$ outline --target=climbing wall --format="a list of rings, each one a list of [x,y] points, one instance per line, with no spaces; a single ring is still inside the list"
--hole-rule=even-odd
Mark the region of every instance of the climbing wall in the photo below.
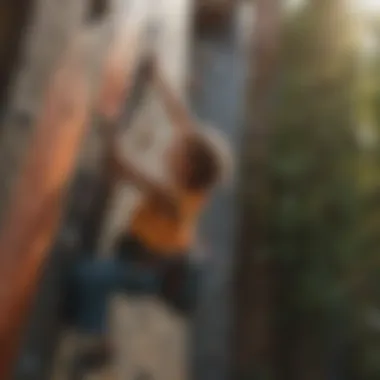
[[[141,379],[152,380],[187,380],[189,371],[187,367],[188,351],[188,327],[186,321],[168,308],[155,298],[134,298],[123,296],[117,296],[112,301],[110,311],[115,310],[111,314],[113,319],[111,323],[111,335],[118,349],[114,365],[117,375],[114,379],[137,380]]]
[[[109,323],[110,337],[116,346],[117,352],[113,362],[105,368],[86,373],[81,380],[103,380],[107,379],[138,380],[160,379],[164,380],[186,380],[188,359],[188,322],[178,315],[157,299],[149,298],[131,298],[124,295],[115,295],[109,305]],[[184,96],[187,67],[187,49],[189,45],[189,25],[190,0],[134,0],[128,3],[116,0],[111,3],[111,12],[117,15],[114,22],[120,22],[125,14],[125,30],[139,34],[139,30],[147,19],[156,19],[159,29],[154,44],[166,76],[180,96]],[[159,180],[164,180],[166,174],[162,164],[164,151],[170,142],[172,130],[154,91],[149,91],[148,95],[144,98],[135,120],[127,132],[120,135],[119,144],[121,152],[143,170],[154,176]],[[112,255],[115,239],[127,226],[133,209],[137,206],[141,196],[131,184],[121,182],[112,199],[98,245],[98,254],[104,256]],[[53,378],[61,380],[71,379],[69,371],[79,347],[93,337],[82,336],[75,332],[65,332],[57,355]],[[95,130],[93,135],[88,139],[80,166],[85,170],[96,170],[96,160],[99,155],[101,141]],[[153,42],[141,40],[142,46]]]

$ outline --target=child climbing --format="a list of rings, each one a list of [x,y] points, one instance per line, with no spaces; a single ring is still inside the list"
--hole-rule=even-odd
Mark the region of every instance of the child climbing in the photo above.
[[[128,228],[120,243],[119,257],[156,268],[161,274],[161,294],[175,306],[184,309],[191,308],[194,300],[190,295],[195,292],[196,284],[192,280],[195,274],[190,255],[197,244],[197,226],[200,215],[207,202],[214,187],[227,178],[231,160],[228,145],[225,139],[214,130],[205,127],[201,129],[190,116],[185,107],[175,95],[156,66],[152,66],[153,83],[160,96],[175,132],[172,144],[166,152],[165,163],[169,177],[165,184],[159,184],[138,171],[136,167],[119,157],[117,147],[113,149],[113,166],[116,176],[127,179],[138,187],[145,197],[136,211]]]
[[[164,164],[168,173],[168,180],[162,185],[141,172],[132,164],[121,158],[114,137],[110,164],[117,180],[127,179],[141,191],[143,198],[118,245],[117,254],[111,259],[93,259],[82,263],[77,267],[73,278],[74,286],[79,294],[78,305],[81,310],[80,315],[85,316],[81,323],[82,327],[100,333],[104,327],[104,319],[107,299],[112,292],[136,290],[142,291],[146,288],[157,289],[163,298],[182,311],[190,311],[194,308],[199,274],[199,264],[191,260],[192,252],[197,243],[197,227],[199,218],[215,186],[227,179],[231,165],[231,154],[226,140],[213,129],[200,127],[191,117],[186,108],[170,88],[153,61],[150,70],[152,83],[160,96],[175,132],[173,140],[164,157]]]

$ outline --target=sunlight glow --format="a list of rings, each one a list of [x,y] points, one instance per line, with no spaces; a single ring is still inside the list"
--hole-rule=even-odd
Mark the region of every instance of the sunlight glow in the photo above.
[[[360,12],[363,13],[380,13],[380,0],[350,0],[352,5],[355,10]]]
[[[348,0],[352,8],[355,12],[366,13],[364,14],[375,13],[380,13],[380,0]],[[292,11],[297,9],[302,5],[306,3],[308,1],[302,0],[287,0],[285,4],[286,4],[286,6],[287,10]]]

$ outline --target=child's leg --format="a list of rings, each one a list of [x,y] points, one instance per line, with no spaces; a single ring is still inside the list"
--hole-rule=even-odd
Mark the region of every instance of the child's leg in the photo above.
[[[124,260],[109,258],[111,259],[89,259],[82,261],[76,265],[72,274],[71,283],[70,287],[76,291],[76,311],[75,324],[82,330],[98,333],[102,333],[106,326],[107,306],[110,296],[117,292],[145,293],[154,293],[158,291],[160,279],[158,273],[135,263]]]
[[[107,304],[112,293],[122,287],[124,282],[124,273],[123,268],[114,259],[104,259],[100,260],[92,258],[86,258],[74,264],[68,276],[68,291],[66,295],[66,304],[69,308],[71,313],[71,322],[80,334],[79,336],[91,337],[93,344],[85,348],[79,348],[71,368],[71,378],[82,378],[83,374],[92,369],[99,368],[106,364],[113,354],[113,348],[107,337],[106,331]]]
[[[162,288],[162,295],[172,306],[181,311],[187,313],[191,313],[195,310],[198,298],[199,286],[203,269],[199,263],[191,262],[186,255],[185,257],[178,259],[168,265],[164,275],[164,278]]]
[[[108,341],[106,332],[107,324],[107,308],[108,302],[113,293],[123,291],[148,292],[153,289],[157,289],[156,278],[148,272],[135,267],[134,263],[129,263],[119,259],[94,259],[88,258],[77,263],[70,274],[69,285],[69,305],[73,312],[73,322],[75,326],[81,333],[90,334],[95,340],[95,344],[79,353],[76,362],[72,371],[79,372],[87,371],[93,368],[101,366],[107,363],[112,354],[113,348],[111,342]]]
[[[71,274],[70,283],[70,287],[76,291],[76,302],[75,323],[81,331],[99,334],[103,333],[106,326],[107,304],[110,297],[113,293],[123,288],[126,282],[126,271],[124,267],[114,259],[87,259],[81,261],[75,265]]]

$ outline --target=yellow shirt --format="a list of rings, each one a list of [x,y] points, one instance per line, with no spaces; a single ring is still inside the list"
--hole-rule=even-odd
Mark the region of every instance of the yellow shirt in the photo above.
[[[190,248],[194,240],[196,227],[200,213],[206,197],[204,193],[190,194],[192,193],[184,193],[178,197],[175,213],[171,212],[159,199],[151,198],[146,199],[137,210],[132,220],[130,232],[135,237],[148,248],[161,255],[169,257],[184,253]]]

